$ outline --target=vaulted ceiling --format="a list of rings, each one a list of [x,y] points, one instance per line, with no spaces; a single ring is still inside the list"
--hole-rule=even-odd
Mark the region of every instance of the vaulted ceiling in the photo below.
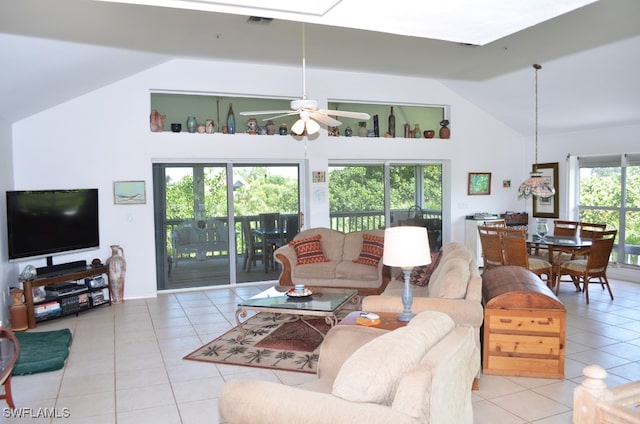
[[[335,69],[422,77],[436,79],[521,133],[529,136],[534,130],[533,96],[534,76],[532,64],[539,63],[544,67],[539,73],[540,133],[557,133],[621,125],[640,125],[640,80],[637,76],[640,63],[640,0],[600,0],[549,19],[542,13],[533,15],[533,26],[520,22],[520,30],[481,45],[471,45],[464,40],[488,40],[474,31],[466,31],[462,42],[425,38],[423,33],[411,36],[381,32],[388,28],[363,29],[332,26],[301,14],[299,20],[306,22],[306,62],[308,68]],[[197,58],[301,66],[301,24],[289,16],[269,22],[249,23],[248,15],[184,9],[104,1],[74,0],[0,0],[0,51],[2,55],[0,86],[0,119],[13,122],[133,74],[175,58]],[[418,6],[401,14],[387,14],[388,19],[406,19],[405,28],[437,26],[428,6],[435,2],[420,2]],[[359,2],[361,10],[348,18],[361,23],[368,20],[368,9],[376,10],[376,2]],[[460,25],[491,25],[486,16],[470,11]],[[537,0],[539,9],[555,2]],[[392,2],[401,10],[404,0]]]

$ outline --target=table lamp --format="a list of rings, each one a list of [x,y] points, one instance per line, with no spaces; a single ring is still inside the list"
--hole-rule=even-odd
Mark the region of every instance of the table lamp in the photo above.
[[[407,226],[397,226],[385,230],[384,243],[383,264],[393,267],[401,267],[404,278],[404,288],[402,298],[404,308],[401,314],[396,318],[400,321],[410,321],[413,315],[411,311],[413,296],[410,284],[410,276],[412,269],[416,266],[426,265],[431,263],[430,247],[427,230],[423,227]]]

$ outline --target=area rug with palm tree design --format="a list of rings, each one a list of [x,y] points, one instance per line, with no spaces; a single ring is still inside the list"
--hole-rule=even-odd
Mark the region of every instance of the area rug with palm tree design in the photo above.
[[[184,357],[189,360],[238,365],[312,373],[316,373],[319,347],[323,340],[323,336],[330,328],[323,318],[317,318],[305,317],[305,322],[295,316],[284,314],[262,312],[246,320],[242,325],[234,328]]]

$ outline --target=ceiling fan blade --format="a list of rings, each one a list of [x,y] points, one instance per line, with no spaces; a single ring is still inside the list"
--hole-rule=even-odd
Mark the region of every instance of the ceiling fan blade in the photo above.
[[[339,121],[324,114],[317,112],[313,112],[309,114],[311,118],[319,122],[328,126],[338,126],[342,124],[343,123]]]
[[[240,115],[246,116],[253,115],[275,114],[279,114],[286,113],[290,112],[290,110],[264,110],[262,111],[248,111],[240,112]]]
[[[265,121],[279,118],[287,116],[295,115],[299,113],[298,111],[272,111],[273,113],[286,112],[279,115],[273,116],[266,118],[262,119],[262,121]]]
[[[325,109],[317,111],[327,115],[339,116],[349,118],[366,120],[370,120],[370,115],[366,113],[360,112],[356,112],[336,110],[323,110]]]

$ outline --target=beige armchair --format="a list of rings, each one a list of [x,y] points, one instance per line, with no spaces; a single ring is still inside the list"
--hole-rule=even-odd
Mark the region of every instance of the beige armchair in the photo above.
[[[219,401],[219,410],[224,420],[230,423],[317,423],[332,424],[345,422],[374,424],[431,423],[472,423],[471,385],[480,368],[480,354],[475,344],[472,327],[458,327],[449,316],[441,312],[427,311],[415,316],[407,326],[390,332],[374,328],[345,325],[338,325],[329,331],[320,349],[317,380],[299,387],[293,387],[266,381],[232,380],[226,383]]]

